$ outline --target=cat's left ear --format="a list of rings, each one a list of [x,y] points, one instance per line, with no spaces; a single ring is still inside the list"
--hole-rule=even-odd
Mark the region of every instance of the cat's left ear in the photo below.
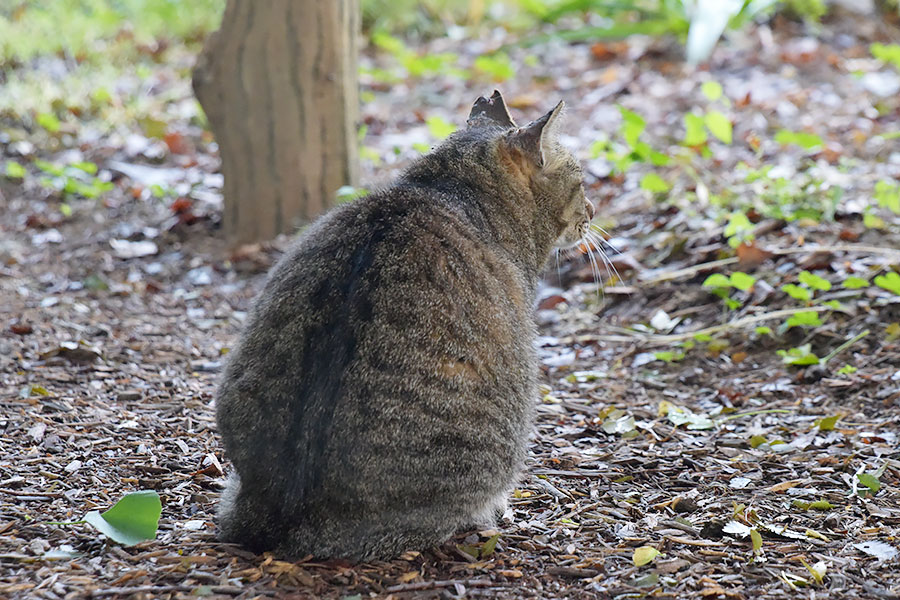
[[[498,125],[507,128],[512,128],[516,126],[506,107],[504,99],[498,90],[495,90],[490,98],[479,97],[475,102],[467,120],[467,127],[478,126],[484,124]]]
[[[543,168],[553,154],[558,134],[557,130],[561,113],[565,105],[561,100],[551,111],[521,128],[509,133],[507,137],[507,143],[533,162],[539,168]]]

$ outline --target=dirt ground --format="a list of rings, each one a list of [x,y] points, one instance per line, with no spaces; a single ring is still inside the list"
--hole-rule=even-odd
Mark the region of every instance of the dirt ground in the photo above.
[[[536,313],[544,389],[527,471],[496,531],[462,532],[444,546],[391,561],[357,565],[260,557],[215,540],[214,510],[229,466],[215,435],[213,396],[219,368],[268,269],[288,240],[230,249],[220,235],[221,185],[215,147],[200,127],[172,118],[187,149],[117,133],[58,150],[90,159],[111,174],[115,187],[100,200],[70,199],[71,215],[60,214],[60,197],[35,183],[0,180],[0,597],[7,598],[463,598],[900,598],[900,328],[900,296],[882,287],[844,288],[847,275],[878,276],[900,267],[900,218],[882,212],[883,227],[866,226],[863,207],[880,179],[900,179],[900,140],[881,134],[900,131],[897,74],[871,60],[868,43],[898,35],[896,28],[835,20],[811,38],[800,24],[782,21],[734,35],[701,70],[684,67],[675,45],[641,39],[609,45],[558,45],[513,51],[518,76],[500,86],[517,115],[537,116],[563,98],[570,105],[565,143],[579,151],[618,277],[600,267],[601,292],[586,255],[551,261]],[[641,171],[618,174],[588,150],[602,131],[613,138],[619,125],[618,103],[642,115],[655,146],[676,148],[683,114],[706,104],[698,86],[711,79],[722,83],[736,142],[716,146],[696,178],[674,176],[674,165],[660,169],[675,182],[662,199],[638,187]],[[424,111],[460,125],[472,100],[494,88],[491,82],[458,79],[386,85],[363,75],[365,144],[382,158],[364,163],[366,184],[384,181],[415,154],[409,144],[425,140]],[[739,175],[741,163],[776,165],[794,178],[805,160],[826,188],[842,190],[833,217],[812,222],[755,215],[753,251],[733,252],[708,192],[730,188],[751,203],[766,194]],[[127,548],[111,542],[85,525],[50,525],[109,507],[128,491],[156,489],[164,501],[157,539]],[[778,328],[799,304],[778,289],[806,269],[834,284],[814,297],[823,322],[813,327]],[[733,292],[741,306],[729,311],[703,283],[709,274],[737,270],[757,278],[751,290]],[[771,142],[773,132],[783,128],[819,134],[826,143],[813,153]],[[841,350],[826,366],[788,366],[776,351],[806,344],[820,357]],[[185,188],[185,202],[161,201],[147,191],[157,179]],[[176,107],[193,101],[183,76],[164,81]],[[635,550],[647,545],[661,552],[649,565],[635,566]],[[5,139],[0,158],[22,155],[23,147]],[[858,475],[867,472],[881,484],[874,494]],[[540,54],[540,65],[521,60],[528,52]],[[363,65],[377,66],[383,58],[366,54]],[[500,532],[495,549],[484,545]]]

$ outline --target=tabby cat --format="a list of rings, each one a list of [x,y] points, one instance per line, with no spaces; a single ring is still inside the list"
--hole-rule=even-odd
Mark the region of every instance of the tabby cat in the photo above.
[[[246,323],[240,342],[231,354],[216,397],[218,429],[236,473],[229,481],[219,509],[220,537],[258,551],[271,550],[282,556],[339,557],[354,560],[385,558],[442,543],[459,528],[490,525],[501,512],[523,466],[536,395],[533,306],[539,275],[553,247],[577,243],[586,234],[593,210],[583,191],[581,170],[574,157],[558,144],[556,132],[563,104],[522,128],[515,125],[498,91],[489,98],[477,98],[465,127],[411,165],[392,186],[331,210],[303,233],[273,270]]]

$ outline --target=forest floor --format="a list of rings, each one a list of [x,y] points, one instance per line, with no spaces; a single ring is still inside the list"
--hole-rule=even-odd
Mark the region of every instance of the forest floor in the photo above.
[[[497,531],[463,532],[442,547],[363,565],[257,556],[215,540],[215,508],[229,464],[215,434],[213,400],[218,369],[266,275],[288,240],[229,249],[219,229],[222,183],[212,138],[201,127],[187,77],[192,56],[169,49],[164,60],[116,77],[111,96],[141,98],[143,117],[104,109],[56,110],[56,122],[24,103],[36,88],[67,102],[109,103],[95,79],[74,91],[47,74],[81,69],[65,59],[48,59],[9,75],[0,110],[0,160],[24,165],[0,180],[0,598],[144,597],[443,598],[900,598],[900,218],[891,207],[900,169],[900,80],[897,70],[871,57],[869,43],[900,39],[894,27],[842,16],[814,31],[784,19],[728,37],[704,69],[687,68],[675,43],[641,38],[606,44],[549,43],[509,51],[516,76],[502,83],[442,73],[409,80],[393,55],[368,51],[363,58],[364,185],[386,181],[438,135],[441,123],[462,124],[473,99],[501,87],[516,117],[536,117],[564,98],[569,106],[565,142],[584,160],[589,198],[595,201],[617,274],[593,270],[587,256],[564,257],[548,269],[537,312],[544,392],[527,470]],[[157,539],[125,548],[84,525],[59,525],[141,489],[157,490],[164,502]],[[454,50],[461,65],[504,41],[491,32],[475,42],[435,41],[409,50],[418,56]],[[702,123],[685,144],[684,114],[694,112]],[[734,128],[731,143],[720,127],[708,112],[723,113]],[[629,131],[618,103],[646,121]],[[669,159],[651,165],[641,141]]]

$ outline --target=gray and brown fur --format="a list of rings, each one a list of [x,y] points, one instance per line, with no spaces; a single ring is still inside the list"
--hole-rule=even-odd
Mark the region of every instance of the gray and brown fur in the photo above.
[[[306,230],[273,270],[249,317],[240,342],[231,354],[216,399],[218,428],[237,475],[230,480],[219,510],[220,537],[258,551],[271,550],[286,556],[342,557],[357,560],[389,557],[441,543],[459,528],[492,524],[523,467],[536,393],[533,305],[538,276],[554,244],[579,241],[592,215],[576,160],[556,143],[554,131],[562,105],[522,129],[515,126],[498,92],[476,102],[466,126],[412,165],[391,187],[332,210]]]

